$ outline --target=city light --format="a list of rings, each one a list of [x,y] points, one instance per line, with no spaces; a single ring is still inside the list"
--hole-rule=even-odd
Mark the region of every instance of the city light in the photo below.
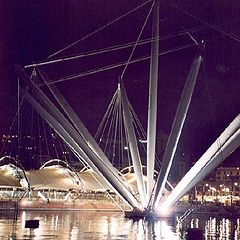
[[[170,215],[172,213],[172,209],[166,207],[162,207],[162,205],[158,207],[156,211],[158,215],[163,216],[161,217],[166,217]]]

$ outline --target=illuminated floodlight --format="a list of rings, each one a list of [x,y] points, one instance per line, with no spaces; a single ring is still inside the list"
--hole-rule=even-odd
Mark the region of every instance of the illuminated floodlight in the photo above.
[[[172,215],[172,209],[166,206],[162,205],[158,207],[156,211],[157,215],[164,217],[166,217],[170,215],[171,213]]]

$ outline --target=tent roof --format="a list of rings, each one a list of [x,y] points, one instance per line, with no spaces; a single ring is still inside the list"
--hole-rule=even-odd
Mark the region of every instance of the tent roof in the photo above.
[[[16,173],[13,171],[16,171],[16,169],[10,165],[2,165],[4,166],[0,166],[0,188],[13,187],[17,187],[17,188],[21,187],[19,180],[15,177]]]
[[[83,185],[83,190],[88,191],[105,191],[108,189],[110,189],[110,187],[109,185],[105,183],[105,181],[96,174],[92,169],[89,169],[82,172],[79,172],[78,174],[80,178]]]
[[[83,189],[81,183],[76,174],[68,169],[58,165],[53,165],[55,166],[49,166],[39,170],[36,170],[26,171],[26,175],[30,184],[30,186],[34,189],[38,190],[45,189],[50,189],[66,191],[73,190],[79,190]]]

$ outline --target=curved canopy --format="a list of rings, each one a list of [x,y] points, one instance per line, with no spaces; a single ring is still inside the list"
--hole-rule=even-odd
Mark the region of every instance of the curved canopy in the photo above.
[[[17,178],[17,176],[16,171],[17,173],[16,167],[11,164],[7,165],[0,166],[0,188],[13,188],[11,187],[19,188],[21,187],[19,178]]]
[[[127,172],[127,173],[123,175],[123,177],[126,181],[127,182],[129,187],[136,193],[138,193],[138,189],[137,185],[136,174],[134,172],[130,172],[131,171]],[[145,185],[146,185],[147,179],[147,178],[144,174],[143,176],[143,180]]]
[[[35,190],[40,190],[51,189],[59,191],[81,190],[82,188],[81,182],[79,180],[76,174],[68,169],[58,165],[53,165],[55,166],[50,166],[37,170],[26,171],[26,175],[30,184],[31,187]]]
[[[83,185],[83,190],[88,191],[105,191],[110,189],[110,186],[107,185],[104,180],[99,177],[92,169],[88,169],[84,171],[78,173],[80,178]]]

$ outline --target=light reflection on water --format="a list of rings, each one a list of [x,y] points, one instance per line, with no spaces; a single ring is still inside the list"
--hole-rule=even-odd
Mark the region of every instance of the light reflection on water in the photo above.
[[[166,240],[174,240],[183,239],[183,230],[192,227],[198,227],[204,229],[205,239],[213,240],[235,240],[240,239],[240,219],[231,220],[227,218],[203,217],[191,217],[187,219],[181,224],[175,219],[162,219],[154,222],[141,220],[137,221],[126,219],[122,213],[84,211],[34,211],[20,212],[16,215],[12,212],[8,211],[6,212],[0,212],[0,239],[9,239],[13,240],[18,239],[32,239],[36,240],[49,239],[65,239],[74,240],[85,239],[94,240],[98,239],[103,240]],[[39,228],[35,229],[25,229],[25,221],[30,219],[37,219],[41,222]]]

